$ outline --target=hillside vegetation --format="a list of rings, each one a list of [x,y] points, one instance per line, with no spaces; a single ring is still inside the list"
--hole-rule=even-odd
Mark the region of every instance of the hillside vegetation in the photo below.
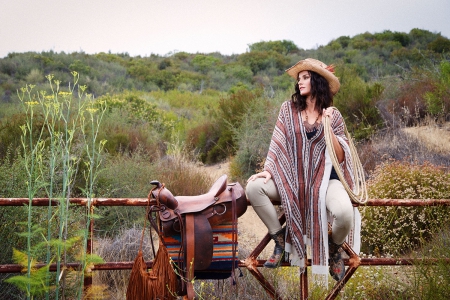
[[[371,197],[449,198],[448,190],[450,158],[442,143],[448,141],[450,114],[450,40],[440,34],[413,28],[409,33],[385,31],[380,33],[363,33],[352,37],[342,36],[316,49],[301,49],[291,41],[263,41],[249,45],[248,52],[232,55],[178,52],[163,56],[133,57],[127,54],[100,53],[96,54],[43,52],[11,53],[0,60],[0,197],[52,197],[56,199],[71,197],[146,197],[153,179],[165,182],[174,195],[191,195],[204,193],[210,186],[212,180],[198,165],[228,161],[232,179],[244,185],[249,175],[259,170],[263,164],[280,105],[291,96],[295,82],[283,71],[300,60],[311,56],[334,66],[342,87],[334,100],[355,140],[369,181]],[[60,206],[51,208],[2,207],[0,243],[4,250],[0,255],[0,263],[9,263],[21,257],[22,261],[62,262],[77,259],[87,266],[92,258],[78,255],[85,246],[89,234],[86,228],[87,221],[95,217],[95,236],[103,241],[99,248],[108,253],[115,253],[114,245],[122,245],[128,234],[135,235],[144,218],[142,208],[97,208],[94,214],[66,208],[62,201]],[[402,214],[392,209],[381,215],[367,207],[363,212],[366,221],[363,230],[370,239],[363,240],[363,249],[371,255],[409,254],[431,241],[440,224],[447,224],[449,214],[439,209]],[[33,290],[33,295],[51,297],[82,295],[72,280],[55,285],[55,278],[48,274],[31,274],[27,277],[47,281],[46,288]],[[31,281],[18,276],[14,285],[0,282],[1,289],[12,295],[31,293]],[[111,282],[122,282],[128,274],[117,272],[104,279],[105,288],[113,294],[121,292]],[[360,299],[383,299],[386,286],[373,286]],[[397,219],[418,223],[414,228],[399,230],[393,222]],[[439,129],[433,143],[425,143],[426,128]],[[396,244],[385,248],[383,241],[390,240],[409,241],[407,250]],[[433,284],[416,281],[408,286],[428,286],[433,291]],[[388,296],[401,295],[401,287],[395,286]],[[445,276],[440,279],[440,286],[448,286],[450,280]],[[401,187],[389,191],[388,179]],[[69,225],[77,232],[72,235],[64,231]],[[294,277],[280,270],[280,278]],[[380,232],[379,223],[386,224],[386,232]],[[120,260],[134,259],[134,252]],[[292,290],[286,286],[288,299]],[[107,259],[119,259],[109,254]]]
[[[35,90],[48,90],[46,75],[51,74],[62,83],[61,88],[67,88],[72,76],[70,72],[75,71],[81,74],[79,81],[94,98],[107,101],[109,105],[105,128],[101,133],[108,141],[107,150],[112,154],[135,149],[138,144],[147,149],[166,149],[161,143],[169,141],[174,137],[188,144],[188,148],[195,151],[203,162],[212,163],[235,154],[241,148],[232,138],[236,129],[254,106],[266,106],[270,99],[278,98],[287,99],[293,88],[293,81],[283,71],[302,58],[311,57],[336,65],[336,74],[343,84],[334,104],[343,112],[349,129],[356,139],[365,139],[387,124],[394,126],[401,124],[414,125],[427,116],[444,119],[448,118],[449,103],[448,84],[450,40],[440,34],[414,28],[408,33],[386,31],[379,33],[364,33],[352,37],[342,36],[319,48],[307,50],[299,48],[290,41],[273,41],[250,44],[248,52],[229,56],[218,53],[173,53],[166,56],[132,57],[127,54],[100,53],[93,55],[82,53],[63,53],[45,52],[11,53],[0,61],[0,93],[2,109],[0,115],[0,157],[4,157],[7,147],[17,147],[18,126],[23,120],[14,107],[18,103],[17,92],[26,84],[35,85]]]

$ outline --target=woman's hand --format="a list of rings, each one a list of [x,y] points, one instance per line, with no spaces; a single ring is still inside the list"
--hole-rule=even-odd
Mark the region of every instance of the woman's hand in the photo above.
[[[330,117],[330,125],[333,117],[333,110],[335,110],[331,107],[327,107],[329,108],[323,109],[323,113],[322,113],[324,117]]]
[[[250,181],[252,181],[258,178],[265,178],[264,183],[267,183],[270,178],[271,180],[271,175],[268,171],[265,171],[258,173],[251,176],[250,177],[247,181],[247,184]]]

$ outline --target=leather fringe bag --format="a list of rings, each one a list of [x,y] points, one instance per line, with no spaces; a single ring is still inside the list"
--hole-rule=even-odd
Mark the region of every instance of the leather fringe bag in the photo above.
[[[142,251],[143,238],[146,225],[146,221],[144,221],[144,226],[139,251],[133,265],[127,289],[126,300],[136,300],[165,299],[169,300],[177,298],[177,277],[171,265],[168,251],[163,243],[159,231],[159,247],[154,259],[152,269],[148,271],[147,266],[143,258]]]

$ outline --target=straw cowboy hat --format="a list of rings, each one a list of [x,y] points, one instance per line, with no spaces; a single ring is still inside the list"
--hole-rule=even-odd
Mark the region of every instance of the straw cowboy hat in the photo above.
[[[334,69],[333,65],[328,66],[322,62],[318,60],[310,58],[308,58],[300,61],[290,68],[285,71],[294,79],[298,80],[298,74],[302,71],[306,70],[315,72],[324,77],[328,81],[330,89],[333,95],[339,91],[340,85],[339,79],[334,75]]]

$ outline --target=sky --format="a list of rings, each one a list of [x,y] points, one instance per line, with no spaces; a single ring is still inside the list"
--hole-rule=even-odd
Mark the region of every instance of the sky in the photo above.
[[[413,27],[441,34],[450,39],[450,0],[257,0],[73,0],[0,0],[0,59],[12,52],[42,51],[100,53],[98,52],[127,53],[132,56],[169,55],[176,52],[201,53],[219,52],[226,55],[246,53],[249,44],[262,41],[289,40],[293,42],[300,48],[313,49],[341,36],[353,36],[366,32],[374,33],[388,30],[408,33]]]

